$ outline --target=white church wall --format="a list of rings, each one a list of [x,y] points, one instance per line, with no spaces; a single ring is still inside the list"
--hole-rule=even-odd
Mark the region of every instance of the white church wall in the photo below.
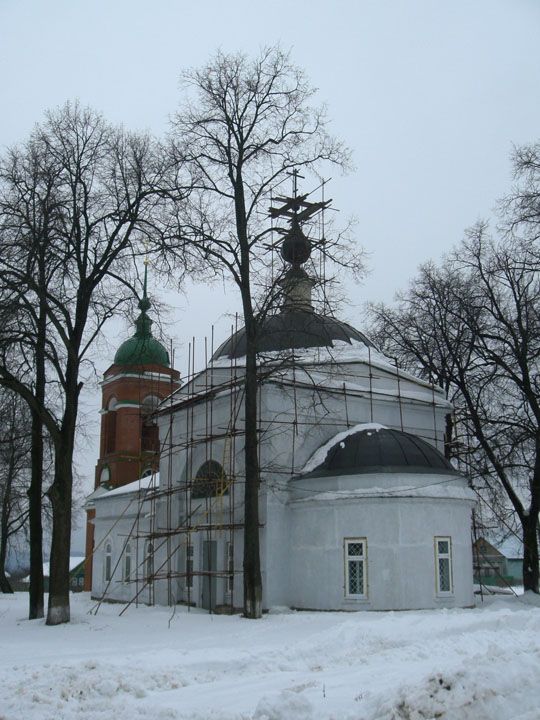
[[[264,565],[266,580],[264,591],[264,607],[291,604],[292,591],[291,584],[296,572],[289,561],[293,532],[300,532],[287,504],[289,480],[300,470],[315,451],[325,442],[347,427],[346,416],[350,425],[371,421],[372,413],[378,422],[400,429],[402,418],[405,430],[423,437],[434,444],[434,405],[417,401],[402,404],[401,414],[397,404],[386,399],[347,396],[347,409],[345,413],[343,394],[339,395],[315,388],[295,388],[269,383],[264,385],[261,401],[261,413],[264,443],[261,449],[261,465],[267,520],[265,531],[269,550]],[[307,553],[321,554],[322,562],[336,562],[329,545],[317,550],[309,549]],[[310,585],[310,592],[324,604],[322,597],[326,595],[327,590],[318,586],[314,580]],[[355,476],[356,487],[369,486],[371,479]],[[435,408],[435,416],[442,430],[444,417],[442,408]],[[319,566],[312,563],[314,579],[324,577]],[[338,478],[335,485],[346,487],[350,480]],[[442,449],[442,434],[437,427],[440,449]],[[410,479],[405,476],[397,482],[410,483]],[[385,554],[392,555],[389,546]],[[306,564],[303,571],[310,572]],[[326,523],[324,516],[320,521]]]
[[[145,556],[146,544],[143,536],[149,532],[149,521],[150,503],[146,500],[141,505],[138,493],[133,492],[120,495],[103,496],[95,501],[96,516],[94,520],[95,527],[92,578],[92,596],[112,601],[130,602],[141,588],[137,583],[137,579],[141,582],[145,571]],[[111,579],[107,579],[106,566],[107,542],[111,543],[111,553],[109,565]],[[146,602],[150,600],[148,593],[143,590],[139,596],[139,602]],[[126,557],[128,548],[130,557],[128,569],[126,566]]]
[[[471,501],[434,498],[391,498],[327,499],[318,502],[316,495],[312,500],[295,501],[291,502],[291,543],[289,548],[291,567],[291,606],[299,608],[353,610],[413,609],[472,605],[472,561],[470,535],[470,517]],[[344,543],[345,538],[356,538],[365,540],[367,556],[367,590],[365,598],[349,598],[346,593]],[[437,596],[434,541],[439,536],[452,538],[453,593]]]

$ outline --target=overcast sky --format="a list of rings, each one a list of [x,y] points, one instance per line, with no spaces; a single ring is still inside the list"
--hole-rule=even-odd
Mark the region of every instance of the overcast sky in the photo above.
[[[351,304],[344,318],[355,324],[356,309],[366,300],[391,300],[395,291],[406,285],[420,262],[439,257],[461,238],[465,227],[491,214],[496,200],[511,187],[511,146],[540,139],[540,0],[273,0],[204,0],[197,2],[162,0],[0,0],[0,57],[1,77],[0,146],[22,141],[47,109],[74,98],[99,110],[111,121],[162,135],[179,101],[178,77],[182,68],[204,64],[216,49],[256,54],[262,45],[281,43],[307,72],[329,110],[333,131],[353,149],[356,170],[346,178],[334,178],[329,194],[343,214],[357,216],[356,239],[369,253],[370,275],[361,286],[348,286]],[[222,314],[238,307],[234,289],[191,288],[188,297],[168,298],[175,306],[170,331],[179,347],[218,319],[218,340],[230,323]],[[94,395],[87,406],[92,417],[98,405]],[[101,371],[112,358],[104,356]],[[92,466],[80,468],[92,476]]]

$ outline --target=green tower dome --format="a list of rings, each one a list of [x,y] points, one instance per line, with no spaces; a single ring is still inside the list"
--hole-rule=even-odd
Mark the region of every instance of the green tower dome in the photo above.
[[[114,359],[114,365],[131,366],[154,364],[169,367],[170,363],[168,352],[160,342],[153,337],[151,330],[152,320],[148,317],[147,312],[151,305],[147,295],[147,265],[145,268],[143,295],[138,304],[141,313],[135,322],[136,328],[135,335],[121,344],[116,353]]]

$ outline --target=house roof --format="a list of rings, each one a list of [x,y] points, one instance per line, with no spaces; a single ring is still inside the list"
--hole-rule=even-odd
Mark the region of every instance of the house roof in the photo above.
[[[502,553],[484,538],[480,537],[475,541],[474,546],[474,551],[478,551],[481,555],[502,558],[504,557],[503,553]]]
[[[70,572],[79,566],[85,560],[85,556],[70,556],[69,561],[69,570]],[[43,565],[43,574],[47,579],[50,575],[50,562],[44,562]],[[26,576],[28,577],[23,578],[23,581],[28,581],[30,576]]]
[[[517,559],[521,560],[523,557],[523,543],[521,539],[513,535],[507,538],[502,542],[497,544],[500,552],[508,559]]]

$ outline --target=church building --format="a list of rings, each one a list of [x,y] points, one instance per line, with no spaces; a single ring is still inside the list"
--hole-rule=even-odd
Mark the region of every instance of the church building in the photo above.
[[[472,606],[473,600],[471,533],[472,490],[444,455],[445,418],[452,408],[439,388],[399,369],[395,363],[380,353],[363,333],[327,313],[316,311],[311,297],[315,280],[308,271],[311,248],[298,219],[302,198],[293,209],[281,250],[285,266],[281,281],[282,295],[278,308],[260,320],[257,341],[259,364],[258,428],[261,477],[259,502],[263,609],[279,606],[315,610],[393,610]],[[245,372],[245,333],[241,328],[224,341],[201,371],[190,373],[181,384],[165,350],[151,335],[146,284],[135,336],[121,346],[103,380],[101,452],[96,471],[96,489],[88,499],[88,563],[92,565],[91,595],[111,601],[169,604],[181,603],[218,612],[240,611],[243,597],[242,577],[244,500],[243,445],[243,396]]]

